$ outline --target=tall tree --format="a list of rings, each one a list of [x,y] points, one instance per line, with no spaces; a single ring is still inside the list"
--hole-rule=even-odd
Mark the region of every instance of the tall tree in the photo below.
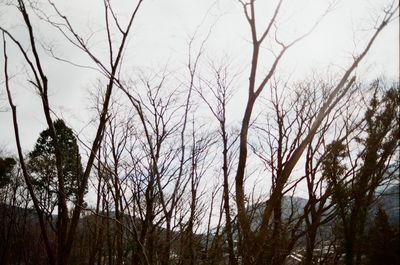
[[[273,14],[267,25],[260,32],[259,22],[257,18],[256,7],[256,0],[240,1],[244,9],[243,10],[251,31],[252,56],[249,76],[247,101],[240,129],[238,161],[235,178],[235,196],[238,215],[238,220],[240,231],[243,236],[242,250],[244,263],[249,264],[262,264],[262,260],[263,248],[268,240],[268,235],[270,231],[269,224],[270,219],[279,207],[284,189],[295,167],[302,156],[305,150],[312,140],[323,122],[332,111],[348,92],[353,85],[356,79],[354,72],[357,67],[363,60],[379,34],[397,13],[398,7],[394,2],[386,12],[377,26],[375,31],[365,46],[358,55],[353,56],[354,60],[349,65],[330,91],[327,96],[318,113],[313,120],[309,128],[304,134],[298,145],[287,160],[283,168],[277,177],[276,183],[266,204],[261,223],[257,231],[251,230],[251,223],[246,212],[246,202],[247,200],[245,191],[246,169],[248,162],[248,153],[249,131],[255,106],[260,95],[271,81],[281,60],[290,48],[309,35],[319,23],[319,19],[316,23],[309,31],[287,43],[286,44],[279,40],[279,34],[275,33],[274,39],[281,48],[264,75],[261,71],[261,63],[260,59],[263,45],[270,35],[274,35],[273,29],[276,28],[276,21],[280,12],[281,6],[283,1],[279,1],[274,9]]]
[[[400,130],[397,122],[398,118],[398,111],[400,95],[398,84],[395,84],[381,96],[377,93],[382,89],[380,82],[373,82],[372,87],[375,91],[365,114],[365,124],[364,129],[356,139],[360,151],[356,154],[352,153],[350,144],[346,145],[339,142],[335,142],[330,145],[331,150],[325,161],[325,174],[327,178],[329,188],[332,189],[333,199],[336,203],[343,235],[343,247],[346,257],[346,265],[360,264],[361,260],[362,252],[359,242],[363,242],[368,211],[376,196],[376,191],[378,187],[394,174],[393,170],[388,170],[399,147],[399,141],[398,137]],[[348,158],[349,170],[340,164],[340,159]]]
[[[47,197],[55,202],[58,191],[58,183],[55,156],[55,151],[49,129],[46,129],[40,133],[39,137],[37,140],[33,151],[28,154],[29,158],[28,167],[34,181],[33,183],[38,192],[43,196]],[[81,162],[81,157],[79,153],[79,148],[77,144],[77,140],[71,128],[68,127],[62,119],[57,119],[53,124],[60,146],[63,164],[62,167],[64,178],[65,195],[69,199],[76,199],[77,192],[82,184],[83,168]]]
[[[107,34],[106,48],[108,56],[96,56],[91,46],[78,32],[67,17],[53,2],[49,1],[49,6],[54,15],[48,16],[38,11],[30,2],[25,4],[29,1],[18,0],[12,7],[16,6],[27,31],[26,36],[30,39],[27,43],[19,41],[16,36],[2,25],[0,27],[3,39],[4,77],[7,95],[12,114],[14,131],[19,158],[24,178],[38,216],[42,236],[48,258],[49,264],[66,265],[70,256],[84,201],[85,190],[99,146],[103,136],[103,132],[106,122],[110,100],[114,87],[118,82],[117,77],[120,72],[122,60],[126,46],[129,33],[132,31],[133,25],[143,0],[138,0],[133,6],[126,24],[122,26],[121,19],[115,13],[109,0],[103,0],[105,26]],[[36,27],[30,18],[31,14],[38,15],[62,34],[67,42],[80,50],[82,54],[89,57],[98,71],[105,77],[104,96],[99,105],[101,110],[95,135],[90,145],[89,154],[82,178],[82,183],[78,189],[76,196],[75,206],[72,210],[72,217],[69,216],[64,185],[63,164],[60,144],[54,127],[51,106],[48,95],[50,87],[44,61],[41,55],[40,45],[38,45],[35,31]],[[8,67],[8,56],[7,45],[8,41],[12,42],[23,57],[31,75],[27,80],[39,94],[46,122],[48,126],[55,152],[55,157],[59,187],[58,192],[59,228],[57,232],[57,253],[52,249],[46,229],[42,206],[35,193],[31,177],[28,172],[22,150],[18,122],[17,107],[14,103],[11,91],[10,77]],[[111,28],[118,28],[118,34],[111,34]]]

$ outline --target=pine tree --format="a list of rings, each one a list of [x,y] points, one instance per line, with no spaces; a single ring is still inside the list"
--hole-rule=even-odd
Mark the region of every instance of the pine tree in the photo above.
[[[324,176],[332,193],[332,199],[336,204],[337,209],[340,220],[338,225],[341,230],[343,239],[343,247],[346,257],[346,265],[361,264],[364,253],[364,247],[366,232],[366,220],[369,209],[374,200],[376,189],[386,180],[388,167],[396,151],[399,147],[399,127],[397,123],[398,117],[398,109],[400,100],[400,96],[398,84],[389,89],[381,96],[378,93],[381,88],[379,82],[373,82],[372,87],[375,91],[374,95],[369,104],[368,109],[365,114],[365,130],[363,136],[357,139],[361,151],[358,155],[360,159],[359,167],[346,173],[346,168],[340,162],[345,156],[345,146],[338,142],[334,142],[328,146],[327,155],[323,163]]]
[[[39,137],[37,140],[33,151],[29,153],[29,169],[34,181],[34,186],[47,206],[54,206],[57,197],[58,183],[56,168],[55,151],[48,128],[40,133]],[[64,121],[59,119],[54,122],[54,126],[62,153],[63,171],[66,197],[73,200],[81,183],[83,172],[79,150],[76,139],[71,128],[67,127]]]
[[[393,228],[389,225],[388,217],[383,209],[380,207],[377,212],[375,218],[374,223],[369,232],[367,250],[367,254],[369,265],[394,265],[400,263],[399,248],[399,233]]]

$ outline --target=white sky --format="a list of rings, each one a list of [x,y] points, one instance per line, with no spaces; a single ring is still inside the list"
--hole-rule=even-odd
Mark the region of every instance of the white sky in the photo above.
[[[236,66],[246,71],[250,61],[251,48],[249,30],[243,14],[241,5],[235,0],[145,0],[142,7],[127,49],[124,61],[125,72],[129,74],[139,69],[159,68],[168,63],[172,69],[182,69],[187,58],[187,44],[196,27],[200,27],[200,40],[210,28],[214,24],[212,33],[206,48],[206,53],[209,58],[229,56]],[[371,32],[376,16],[387,1],[377,0],[354,0],[350,1],[339,1],[310,37],[304,40],[287,53],[279,69],[280,73],[300,79],[314,70],[320,71],[329,68],[333,74],[340,71],[349,64],[352,53],[363,47]],[[76,131],[84,129],[92,116],[88,110],[90,100],[87,92],[96,84],[97,72],[75,68],[44,55],[43,61],[50,85],[51,104],[58,115],[66,118]],[[26,70],[20,63],[20,57],[9,42],[10,71],[15,75],[12,84],[14,99],[17,104],[23,147],[25,151],[31,150],[40,132],[46,127],[39,101],[32,88],[27,85],[25,74]],[[397,19],[383,31],[367,58],[357,71],[360,77],[369,80],[382,75],[395,80],[399,78],[399,23]],[[98,55],[103,54],[105,43],[102,1],[87,0],[83,1],[74,0],[64,1],[55,1],[82,35],[95,31],[93,46]],[[299,1],[287,0],[284,6],[279,21],[281,25],[279,32],[283,39],[289,40],[307,30],[318,17],[323,13],[328,1],[306,0]],[[47,26],[37,22],[36,37],[45,43],[52,43],[59,54],[78,63],[87,64],[87,59],[78,51],[66,45],[60,36]],[[21,42],[27,44],[20,16],[13,7],[7,6],[0,0],[0,24],[14,32]],[[14,153],[15,146],[10,112],[3,110],[0,114],[0,146]],[[263,28],[271,11],[271,1],[258,0],[259,29]],[[246,95],[246,81],[239,88],[239,97],[234,100],[232,108],[236,110],[235,116],[239,121],[242,115],[243,99],[240,95]],[[127,17],[126,12],[134,7],[134,1],[111,1],[116,4],[116,10],[123,17]],[[8,107],[4,97],[4,75],[0,76],[0,110]],[[271,55],[266,49],[262,66],[267,67]],[[244,72],[243,79],[247,79],[248,73]],[[0,64],[3,69],[3,59],[1,55]]]

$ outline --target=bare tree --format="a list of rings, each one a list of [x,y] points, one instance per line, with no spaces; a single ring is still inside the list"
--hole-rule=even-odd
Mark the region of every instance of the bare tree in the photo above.
[[[292,152],[277,178],[274,188],[267,203],[262,217],[262,221],[258,231],[252,231],[249,218],[246,212],[246,198],[244,186],[245,172],[248,155],[248,134],[252,115],[255,104],[258,98],[274,74],[277,66],[287,50],[312,32],[313,28],[308,32],[286,45],[281,42],[275,37],[276,41],[282,48],[275,60],[266,74],[260,77],[258,71],[260,52],[260,48],[266,37],[270,34],[281,7],[282,1],[278,2],[272,17],[260,36],[256,27],[256,2],[252,0],[248,2],[241,1],[251,31],[253,52],[250,72],[249,76],[248,97],[241,127],[239,157],[235,180],[236,188],[236,200],[238,211],[238,219],[241,232],[243,236],[243,262],[246,264],[261,264],[261,258],[264,247],[268,238],[269,228],[269,220],[275,208],[279,203],[284,188],[296,164],[320,127],[326,117],[349,90],[355,81],[355,76],[352,76],[355,69],[365,56],[381,31],[392,19],[399,8],[394,2],[389,10],[385,12],[374,33],[360,54],[354,57],[354,61],[347,67],[344,73],[330,92],[326,98],[317,115],[313,120],[308,130],[304,134],[298,145]],[[261,80],[258,84],[256,80]]]
[[[322,242],[324,226],[340,219],[343,226],[344,246],[348,265],[360,263],[362,250],[353,243],[363,236],[367,211],[374,198],[376,188],[384,182],[395,151],[398,151],[398,128],[393,124],[399,96],[394,91],[381,102],[374,96],[364,122],[358,115],[363,112],[350,104],[360,87],[356,80],[355,72],[384,28],[396,17],[399,6],[395,2],[385,10],[365,45],[338,77],[328,81],[314,78],[296,83],[278,78],[278,67],[286,53],[295,45],[313,32],[330,8],[307,30],[287,43],[281,40],[279,23],[284,1],[278,0],[266,25],[262,28],[255,0],[238,0],[250,29],[252,51],[246,88],[247,98],[239,128],[231,121],[230,102],[240,78],[227,62],[203,64],[205,49],[212,29],[198,42],[198,31],[189,39],[187,60],[183,71],[177,74],[167,66],[160,71],[138,71],[125,78],[122,69],[122,61],[143,0],[137,0],[127,18],[121,19],[109,0],[103,0],[106,54],[99,55],[91,47],[90,37],[82,37],[72,23],[52,1],[45,2],[46,12],[30,1],[19,0],[13,5],[21,16],[28,43],[24,43],[17,32],[2,26],[5,89],[11,110],[23,186],[6,186],[9,197],[4,197],[14,205],[20,195],[26,209],[32,203],[41,231],[31,236],[42,240],[49,264],[65,265],[79,262],[91,264],[143,264],[147,265],[204,264],[254,265],[263,264],[284,264],[290,255],[305,246],[303,264],[312,264],[316,258],[329,259],[322,250],[316,254],[316,249],[326,244],[335,249],[338,241]],[[92,63],[88,68],[100,73],[99,90],[95,98],[96,126],[93,140],[89,144],[80,140],[88,155],[74,199],[68,197],[68,181],[63,169],[67,154],[63,150],[54,124],[57,114],[52,107],[50,81],[33,21],[37,19],[48,24]],[[22,148],[10,66],[15,58],[9,58],[11,45],[17,49],[27,69],[27,84],[38,93],[54,152],[57,204],[50,206],[58,211],[57,222],[53,222],[51,211],[35,189],[33,176],[29,170]],[[267,67],[261,66],[264,48],[271,45],[279,51]],[[87,208],[84,199],[88,184],[96,191],[95,206]],[[262,183],[269,182],[270,186],[253,185],[252,193],[247,192],[249,178],[255,177],[258,172]],[[304,205],[295,196],[303,187],[308,197]],[[58,63],[78,64],[69,59],[59,57],[49,50]],[[351,147],[357,142],[366,148],[356,154]],[[23,225],[24,234],[28,234],[27,225]],[[379,148],[381,157],[373,153]],[[296,166],[302,169],[301,173],[295,172]],[[13,225],[7,223],[9,231]]]
[[[50,264],[67,264],[70,254],[84,199],[84,195],[88,180],[101,140],[103,131],[106,121],[110,98],[112,93],[117,75],[121,65],[122,57],[128,35],[132,29],[133,22],[142,3],[140,0],[135,7],[125,28],[120,24],[112,9],[109,1],[104,1],[106,26],[108,34],[109,62],[103,62],[91,52],[87,44],[72,26],[70,22],[50,0],[49,4],[61,20],[56,22],[47,17],[44,18],[62,33],[66,39],[78,48],[91,59],[107,79],[106,90],[96,134],[89,152],[89,156],[82,180],[82,184],[79,188],[71,219],[69,219],[67,203],[65,195],[64,179],[62,167],[63,155],[60,149],[59,140],[53,126],[53,120],[51,112],[51,107],[48,96],[49,89],[48,82],[38,48],[28,8],[24,1],[19,0],[16,5],[22,17],[26,27],[28,36],[30,53],[29,54],[22,43],[7,29],[0,27],[3,35],[5,66],[4,72],[9,103],[12,109],[15,133],[19,158],[25,180],[39,218],[42,234],[47,252],[48,259]],[[13,102],[10,87],[7,65],[8,60],[6,47],[7,39],[17,46],[30,70],[33,78],[27,80],[38,92],[41,100],[46,122],[49,128],[55,152],[58,184],[58,207],[57,244],[57,248],[53,249],[50,245],[42,209],[32,186],[32,179],[27,171],[20,143],[19,131],[17,118],[16,107]],[[114,41],[110,33],[111,22],[119,27],[120,38],[119,45],[114,46]]]
[[[229,128],[227,120],[227,106],[233,94],[232,85],[235,81],[235,75],[230,76],[229,64],[223,64],[218,67],[215,63],[211,63],[211,67],[212,74],[210,80],[208,80],[204,77],[200,79],[200,85],[196,90],[200,96],[204,101],[217,121],[219,126],[219,134],[221,138],[222,150],[221,149],[222,155],[223,195],[223,205],[225,217],[225,231],[226,239],[228,244],[229,262],[230,265],[237,265],[237,258],[235,252],[232,216],[232,211],[230,203],[231,183],[229,180],[229,176],[231,171],[233,159],[233,152],[232,150],[237,139],[237,135],[233,134],[233,136],[229,135]],[[211,94],[213,98],[208,98],[207,94]]]

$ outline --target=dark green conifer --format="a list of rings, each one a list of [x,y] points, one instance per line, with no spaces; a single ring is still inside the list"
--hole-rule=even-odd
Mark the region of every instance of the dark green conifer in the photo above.
[[[36,188],[42,195],[48,198],[55,198],[58,190],[58,183],[56,166],[55,151],[49,129],[46,129],[40,133],[40,135],[36,142],[34,150],[29,153],[29,169],[34,180],[34,184]],[[64,121],[59,119],[54,122],[54,126],[58,139],[62,155],[65,191],[67,198],[72,199],[75,197],[77,191],[80,186],[83,173],[82,165],[76,138],[71,128],[67,127]]]

